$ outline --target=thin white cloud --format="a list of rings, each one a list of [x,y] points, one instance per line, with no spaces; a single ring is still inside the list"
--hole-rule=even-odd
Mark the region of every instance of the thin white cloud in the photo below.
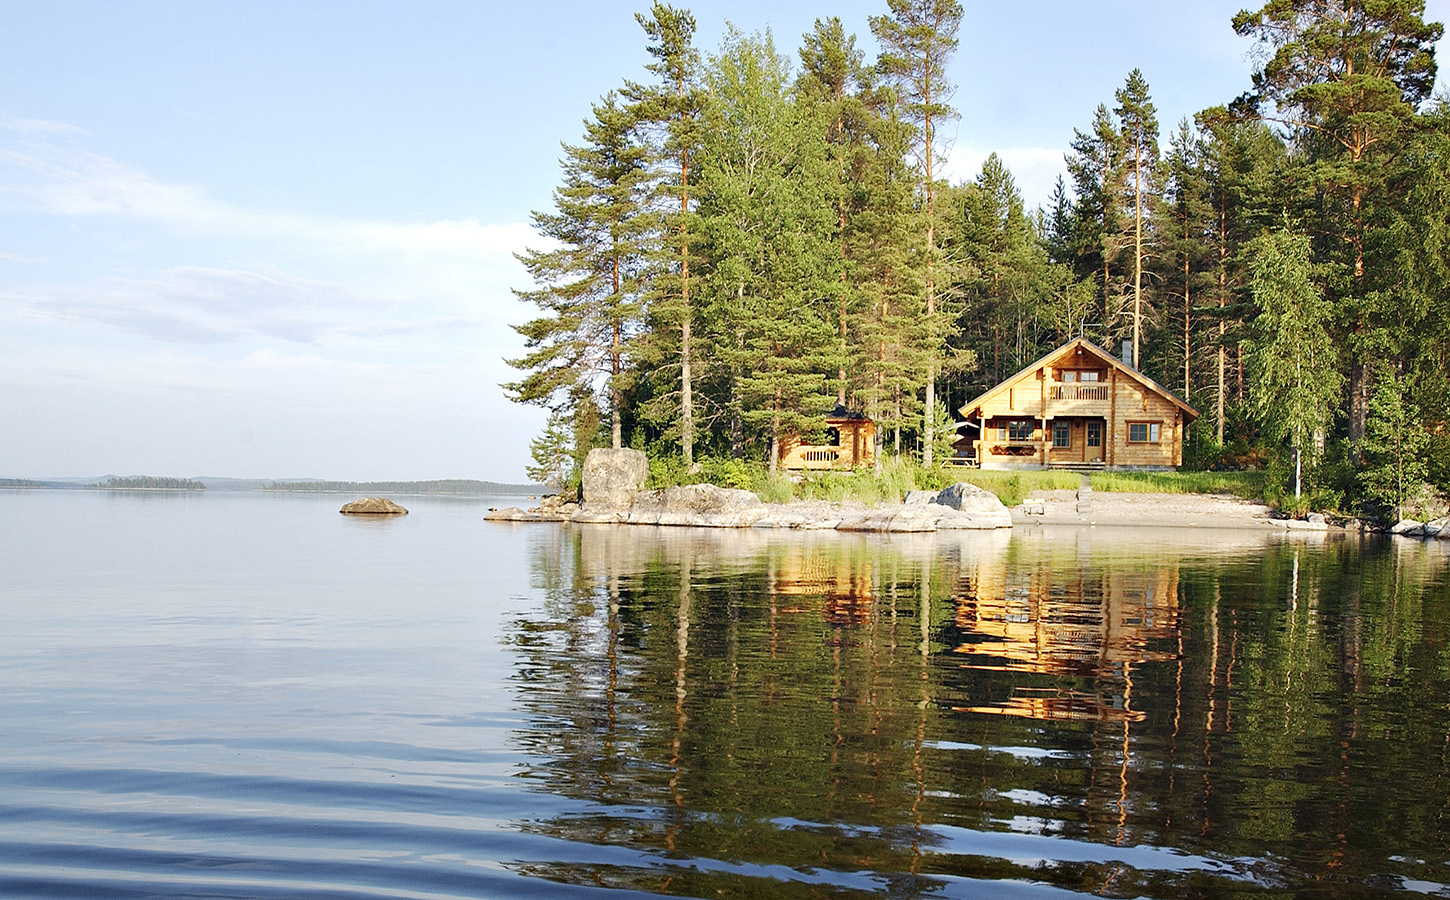
[[[512,254],[524,248],[534,235],[527,223],[489,224],[473,219],[402,222],[311,216],[251,209],[220,202],[198,187],[162,182],[141,169],[96,154],[68,149],[48,142],[32,142],[20,147],[0,148],[0,162],[7,164],[12,177],[3,190],[29,210],[60,216],[131,216],[183,231],[272,240],[305,241],[331,250],[400,253],[412,258],[447,258],[486,263],[512,262]]]
[[[0,292],[0,307],[18,319],[43,320],[85,327],[100,327],[143,335],[157,340],[186,344],[219,344],[259,338],[298,344],[313,344],[332,336],[359,338],[433,331],[451,331],[477,324],[446,316],[402,317],[401,304],[372,297],[343,285],[299,278],[281,273],[179,266],[154,279],[110,278],[97,287],[39,286]]]
[[[62,122],[44,119],[16,117],[0,112],[0,129],[26,135],[57,135],[68,134],[83,135],[88,133],[84,129]]]

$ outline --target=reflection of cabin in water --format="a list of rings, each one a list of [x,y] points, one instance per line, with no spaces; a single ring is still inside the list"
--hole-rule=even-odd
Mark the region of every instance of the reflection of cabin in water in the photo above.
[[[1106,569],[1062,572],[1045,565],[1009,570],[1004,566],[989,565],[979,569],[956,604],[955,625],[967,637],[954,651],[968,658],[967,666],[973,669],[1090,678],[1109,691],[1090,693],[1064,688],[1019,687],[1005,703],[971,707],[968,711],[1053,720],[1139,721],[1144,715],[1131,709],[1127,687],[1133,665],[1174,658],[1174,654],[1153,645],[1175,637],[1178,624],[1178,571],[1172,566],[1143,570]],[[1115,694],[1110,689],[1115,683],[1124,689]]]
[[[853,558],[822,548],[794,548],[795,552],[786,553],[772,560],[769,574],[772,593],[780,597],[820,597],[824,600],[823,616],[832,625],[855,625],[871,621],[874,599],[872,590],[873,570],[870,559]]]
[[[822,445],[810,445],[802,443],[797,436],[787,436],[780,442],[780,466],[785,469],[794,470],[830,469],[872,465],[874,461],[875,423],[866,416],[839,405],[825,417],[829,442]]]
[[[985,469],[1044,468],[1048,467],[1166,469],[1181,465],[1184,431],[1199,413],[1162,386],[1084,338],[1078,338],[1045,355],[1010,378],[966,404],[960,410],[977,436],[963,449]]]

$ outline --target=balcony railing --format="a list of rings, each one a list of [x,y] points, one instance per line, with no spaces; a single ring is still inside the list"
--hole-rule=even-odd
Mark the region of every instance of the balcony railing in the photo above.
[[[782,467],[788,469],[827,469],[835,467],[842,462],[842,447],[831,445],[797,445],[784,454],[781,461]]]
[[[1077,383],[1050,385],[1049,392],[1049,398],[1053,400],[1094,400],[1105,401],[1109,399],[1109,386],[1105,384]]]

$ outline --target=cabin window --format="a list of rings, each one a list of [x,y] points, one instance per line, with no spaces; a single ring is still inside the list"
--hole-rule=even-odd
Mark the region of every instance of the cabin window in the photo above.
[[[1059,373],[1059,380],[1064,383],[1081,382],[1090,382],[1095,383],[1100,380],[1100,372],[1097,370],[1061,370]]]
[[[998,428],[998,440],[1031,441],[1035,430],[1034,420],[1026,419],[999,421]]]
[[[1068,448],[1071,446],[1070,437],[1070,430],[1068,421],[1058,421],[1053,422],[1053,448]]]
[[[1160,439],[1160,422],[1129,422],[1128,427],[1128,442],[1133,443],[1157,443]]]

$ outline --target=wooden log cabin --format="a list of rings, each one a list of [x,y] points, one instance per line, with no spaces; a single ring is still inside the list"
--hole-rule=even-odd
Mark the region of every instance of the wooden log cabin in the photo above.
[[[984,469],[1096,468],[1138,470],[1169,470],[1181,465],[1185,428],[1198,417],[1198,412],[1167,389],[1083,337],[1050,352],[961,408],[978,465]]]
[[[875,440],[875,423],[866,416],[839,405],[825,417],[830,442],[822,445],[803,444],[798,437],[786,436],[780,443],[780,467],[789,470],[808,470],[842,468],[846,469],[874,464]]]

